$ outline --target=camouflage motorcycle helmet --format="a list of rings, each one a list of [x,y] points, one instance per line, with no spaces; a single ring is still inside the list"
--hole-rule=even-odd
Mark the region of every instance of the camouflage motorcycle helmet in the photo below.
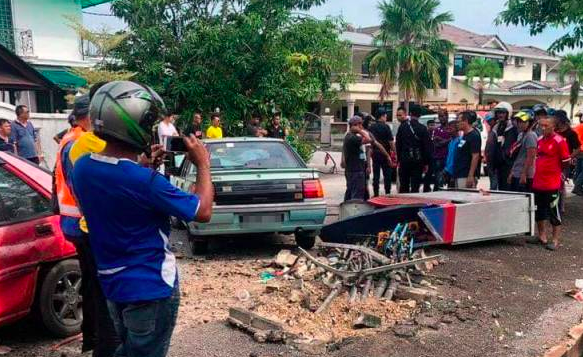
[[[93,96],[90,106],[90,117],[93,123],[94,133],[103,138],[111,137],[130,145],[137,149],[147,151],[152,141],[151,130],[155,123],[165,115],[166,109],[163,100],[154,90],[147,86],[129,81],[113,81],[102,86]]]

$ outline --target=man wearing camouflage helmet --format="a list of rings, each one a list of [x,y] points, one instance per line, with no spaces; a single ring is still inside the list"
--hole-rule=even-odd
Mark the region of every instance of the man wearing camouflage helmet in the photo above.
[[[196,187],[189,193],[180,191],[155,170],[164,152],[160,145],[151,146],[151,127],[164,116],[165,108],[162,99],[149,87],[126,81],[115,81],[107,84],[97,91],[91,101],[90,113],[95,135],[107,143],[105,150],[99,154],[84,155],[76,161],[73,172],[74,190],[90,231],[90,242],[97,266],[99,279],[107,300],[109,310],[122,343],[115,356],[142,356],[159,357],[166,356],[176,320],[180,296],[175,258],[169,248],[170,215],[185,221],[209,222],[211,216],[213,196],[208,153],[201,142],[192,135],[184,139],[187,150],[187,157],[197,168]],[[150,160],[142,153],[152,151]]]

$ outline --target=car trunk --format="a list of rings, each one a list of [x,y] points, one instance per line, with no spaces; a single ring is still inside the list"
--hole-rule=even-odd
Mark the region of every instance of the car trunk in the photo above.
[[[269,169],[212,171],[212,178],[215,190],[215,204],[219,206],[232,205],[260,204],[299,202],[304,201],[303,190],[303,180],[310,180],[316,177],[313,169],[303,168],[297,169]]]

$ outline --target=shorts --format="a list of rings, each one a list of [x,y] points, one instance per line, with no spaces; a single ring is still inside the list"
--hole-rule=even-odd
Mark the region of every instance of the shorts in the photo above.
[[[536,210],[535,215],[535,219],[537,222],[549,220],[552,226],[560,226],[562,223],[562,219],[559,207],[559,190],[554,191],[534,191],[535,197]]]

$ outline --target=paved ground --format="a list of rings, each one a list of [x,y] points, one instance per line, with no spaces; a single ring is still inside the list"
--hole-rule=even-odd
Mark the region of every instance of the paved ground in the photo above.
[[[583,206],[581,197],[571,197],[567,204],[564,246],[556,252],[549,252],[538,246],[525,245],[523,239],[492,242],[445,249],[437,249],[432,252],[444,254],[447,261],[436,268],[431,279],[443,299],[421,311],[421,316],[439,321],[436,329],[420,329],[414,338],[396,338],[391,330],[369,338],[346,341],[328,355],[341,357],[364,356],[397,356],[401,357],[440,356],[465,357],[474,356],[541,356],[544,350],[560,340],[569,328],[582,319],[583,305],[563,295],[564,291],[573,287],[575,278],[583,278]],[[304,356],[299,352],[282,345],[259,345],[246,335],[230,328],[223,321],[197,322],[201,316],[180,316],[182,328],[177,330],[172,341],[170,356]],[[283,247],[292,247],[290,237],[246,237],[236,240],[221,240],[214,243],[206,262],[223,263],[226,267],[243,266],[251,260],[270,258]],[[52,352],[48,348],[59,340],[46,335],[36,322],[29,320],[0,330],[0,344],[14,348],[8,356],[80,356],[77,343]],[[186,257],[179,260],[181,272],[206,263],[190,258],[184,248],[184,232],[174,232],[172,239]],[[323,180],[327,193],[335,200],[343,190],[343,176],[324,176]],[[504,224],[504,222],[489,222],[493,224]]]

